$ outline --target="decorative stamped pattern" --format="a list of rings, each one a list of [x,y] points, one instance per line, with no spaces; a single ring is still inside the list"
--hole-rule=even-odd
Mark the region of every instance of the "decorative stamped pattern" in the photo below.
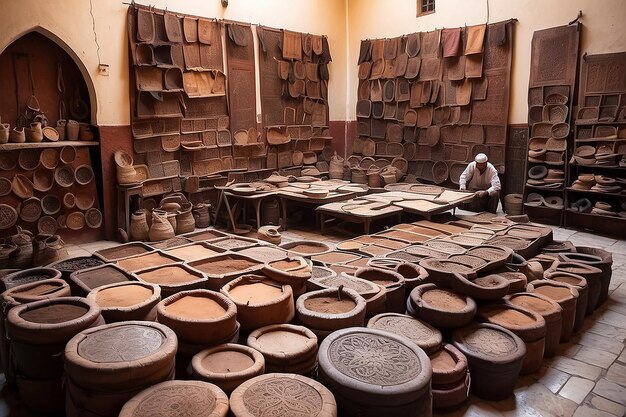
[[[175,415],[181,417],[200,417],[205,416],[215,408],[216,400],[212,392],[208,389],[195,386],[170,386],[155,390],[140,403],[135,410],[134,415],[158,417],[165,417]]]
[[[469,350],[476,352],[482,353],[489,356],[497,357],[501,355],[509,354],[513,352],[517,349],[517,345],[512,337],[506,333],[491,329],[481,328],[464,337],[463,341]]]
[[[338,371],[347,376],[363,382],[375,385],[387,386],[403,384],[415,378],[421,373],[422,367],[420,359],[417,354],[406,346],[396,341],[382,336],[363,333],[351,333],[332,342],[328,350],[329,358]]]
[[[409,339],[415,341],[423,341],[431,338],[435,333],[432,328],[430,328],[424,325],[419,321],[413,318],[407,317],[389,316],[391,317],[383,317],[376,322],[373,328],[390,331],[390,332],[404,336]]]
[[[311,386],[303,382],[290,378],[283,378],[257,382],[249,387],[245,392],[243,396],[243,401],[248,411],[256,417],[275,416],[310,417],[319,414],[322,409],[323,401],[319,392]]]
[[[99,363],[113,363],[139,360],[150,355],[161,347],[165,340],[165,335],[158,330],[147,326],[135,325],[125,325],[101,330],[87,336],[78,346],[78,352],[80,356],[88,360]]]

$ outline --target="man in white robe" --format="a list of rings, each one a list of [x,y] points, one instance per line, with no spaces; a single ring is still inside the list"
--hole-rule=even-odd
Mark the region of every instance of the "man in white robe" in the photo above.
[[[501,186],[497,170],[492,164],[488,162],[488,158],[483,152],[476,155],[475,160],[468,165],[461,175],[459,181],[459,186],[460,190],[466,190],[474,191],[474,199],[468,205],[467,209],[474,211],[487,211],[492,213],[496,213],[498,205]]]

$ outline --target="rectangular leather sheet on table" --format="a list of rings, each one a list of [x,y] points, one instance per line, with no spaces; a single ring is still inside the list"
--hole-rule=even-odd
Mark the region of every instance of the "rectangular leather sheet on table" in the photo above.
[[[241,47],[233,41],[230,37],[226,37],[226,51],[229,79],[228,87],[230,114],[231,118],[230,125],[231,131],[236,131],[240,129],[248,129],[252,127],[256,127],[256,98],[255,94],[256,88],[255,82],[254,59],[254,46],[251,27],[237,24],[229,24],[237,29],[239,35],[246,45]]]
[[[530,72],[529,87],[543,86],[548,85],[569,85],[573,87],[576,77],[580,32],[580,22],[572,25],[562,26],[536,31],[533,36],[531,46],[531,65]]]

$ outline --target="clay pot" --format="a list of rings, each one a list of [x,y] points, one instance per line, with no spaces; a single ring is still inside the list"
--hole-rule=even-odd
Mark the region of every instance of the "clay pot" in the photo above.
[[[237,309],[234,303],[227,297],[219,293],[207,290],[190,290],[175,294],[161,301],[157,307],[157,318],[159,322],[165,324],[176,333],[180,341],[190,344],[200,344],[208,346],[212,346],[223,343],[231,337],[236,328]]]
[[[10,125],[8,124],[0,124],[0,144],[4,144],[8,143],[10,134]]]
[[[602,271],[600,278],[601,287],[599,303],[603,303],[608,298],[608,288],[609,288],[612,275],[612,267],[613,261],[611,253],[603,249],[591,247],[577,246],[576,251],[577,253],[595,256],[601,258],[601,260],[598,264],[593,261],[582,261],[579,256],[577,259],[578,262],[583,262],[596,267]]]
[[[584,277],[573,274],[558,271],[554,272],[550,272],[545,275],[545,279],[566,284],[573,286],[577,290],[579,295],[577,300],[576,309],[576,315],[573,328],[573,332],[577,332],[581,330],[584,324],[584,320],[588,307],[589,290],[586,279]]]
[[[192,232],[195,230],[196,226],[195,220],[192,213],[192,207],[191,203],[185,203],[181,208],[181,209],[176,216],[176,234],[182,234]]]
[[[145,320],[161,299],[161,292],[159,286],[138,282],[122,282],[100,286],[94,289],[87,295],[87,299],[91,300],[99,306],[103,317],[107,323],[135,320]]]
[[[295,314],[292,289],[289,285],[281,284],[262,276],[244,275],[224,285],[220,292],[231,299],[237,305],[237,314],[238,320],[241,324],[242,329],[254,329],[268,325],[287,323],[292,320]]]
[[[9,142],[14,143],[22,143],[26,142],[25,129],[23,128],[14,127],[10,132],[9,137]]]
[[[442,348],[434,354],[429,355],[433,371],[432,385],[433,395],[433,408],[437,408],[441,409],[455,406],[462,403],[467,399],[470,380],[468,370],[468,361],[464,354],[450,344],[444,344]]]
[[[59,140],[66,140],[66,128],[67,120],[63,119],[59,119],[56,124],[56,129],[59,135]]]
[[[544,319],[546,323],[546,337],[545,342],[544,357],[551,357],[555,355],[560,341],[562,322],[562,308],[553,300],[545,296],[538,293],[530,293],[523,292],[509,295],[504,298],[507,303],[521,307],[535,312],[541,315]]]
[[[536,292],[546,296],[559,304],[562,309],[562,327],[560,341],[563,343],[569,341],[572,335],[576,316],[576,308],[578,296],[578,292],[575,288],[568,285],[547,280],[539,280],[528,284],[527,291],[532,293]]]
[[[77,141],[79,138],[80,126],[78,122],[74,120],[67,120],[66,125],[66,136],[67,140],[73,141]]]
[[[510,285],[509,280],[497,274],[492,274],[485,276],[469,278],[460,274],[456,274],[455,279],[450,280],[450,288],[460,294],[466,295],[475,299],[485,301],[497,300],[508,294]]]
[[[299,321],[304,325],[312,329],[332,331],[349,327],[361,327],[365,324],[366,300],[353,290],[345,288],[340,289],[328,289],[309,292],[299,297],[296,302],[296,313]]]
[[[434,284],[424,284],[417,287],[411,292],[407,303],[414,309],[414,316],[438,328],[455,328],[464,326],[474,317],[477,307],[475,302],[472,298],[458,294],[447,289],[440,288]]]
[[[402,275],[394,271],[370,267],[365,268],[356,269],[355,276],[385,287],[386,291],[386,295],[385,308],[387,312],[403,313],[405,310],[405,281]]]

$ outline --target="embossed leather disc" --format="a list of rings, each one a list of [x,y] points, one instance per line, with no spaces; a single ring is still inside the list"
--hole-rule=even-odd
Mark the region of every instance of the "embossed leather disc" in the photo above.
[[[126,403],[119,414],[120,417],[170,417],[176,415],[183,415],[187,417],[225,417],[229,409],[228,397],[220,388],[213,384],[200,381],[184,381],[177,380],[163,382],[141,391]]]
[[[231,412],[236,417],[290,416],[295,417],[335,417],[337,413],[336,404],[333,394],[325,387],[316,381],[309,378],[294,374],[282,374],[270,373],[253,378],[245,382],[232,392],[230,399]]]
[[[429,355],[439,350],[442,345],[442,335],[440,331],[426,323],[408,315],[393,313],[384,313],[372,317],[369,321],[367,327],[387,331],[405,337],[414,342]]]
[[[419,400],[430,390],[432,371],[429,359],[422,349],[409,339],[382,330],[353,327],[337,331],[328,336],[321,344],[318,357],[320,378],[325,384],[348,398],[359,398],[359,403],[381,406],[395,406]]]

